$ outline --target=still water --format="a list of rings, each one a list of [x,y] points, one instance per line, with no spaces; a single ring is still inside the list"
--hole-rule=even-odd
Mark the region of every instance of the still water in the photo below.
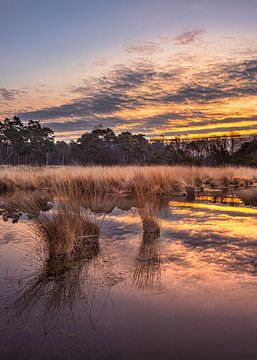
[[[30,225],[31,220],[23,215],[17,223],[0,219],[0,301],[1,305],[0,342],[0,360],[11,359],[146,359],[250,360],[257,359],[256,349],[257,327],[257,209],[246,207],[239,201],[228,202],[220,201],[212,202],[210,198],[199,198],[192,203],[174,199],[168,201],[158,214],[162,235],[152,241],[146,241],[142,229],[142,223],[132,203],[128,204],[125,200],[103,215],[97,214],[101,217],[102,231],[99,252],[90,258],[80,262],[61,277],[41,277],[42,255],[40,251],[40,243]]]

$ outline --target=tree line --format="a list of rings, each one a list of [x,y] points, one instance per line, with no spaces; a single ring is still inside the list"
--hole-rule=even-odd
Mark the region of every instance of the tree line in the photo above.
[[[39,121],[31,121],[24,123],[16,116],[11,119],[6,119],[0,123],[0,165],[19,165],[23,164],[38,165],[66,165],[73,164],[86,165],[97,164],[101,165],[130,164],[146,165],[155,164],[187,164],[211,166],[224,165],[244,165],[257,167],[257,136],[253,135],[244,138],[234,134],[221,137],[211,138],[189,139],[177,137],[168,141],[160,139],[148,139],[142,134],[133,134],[127,131],[117,134],[111,129],[100,126],[89,132],[86,132],[76,140],[72,140],[68,143],[63,141],[55,141],[54,131],[50,128],[42,125]]]

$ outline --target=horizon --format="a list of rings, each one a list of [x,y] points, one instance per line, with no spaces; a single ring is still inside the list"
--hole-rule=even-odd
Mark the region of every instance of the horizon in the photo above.
[[[250,0],[242,2],[238,0],[212,1],[182,1],[178,4],[174,1],[162,0],[158,2],[142,0],[129,2],[112,0],[107,4],[100,0],[93,2],[78,0],[74,2],[54,0],[36,4],[30,0],[0,0],[1,73],[0,94],[0,111],[1,119],[18,115],[23,122],[30,119],[37,120],[53,129],[58,140],[69,140],[78,138],[81,134],[100,125],[111,128],[116,132],[129,131],[133,133],[143,133],[147,138],[163,136],[172,138],[178,135],[203,136],[233,132],[246,136],[257,132],[257,36],[257,28],[255,18],[257,3]]]

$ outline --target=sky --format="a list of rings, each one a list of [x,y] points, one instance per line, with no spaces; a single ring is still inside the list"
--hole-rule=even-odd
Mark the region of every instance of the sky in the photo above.
[[[257,0],[93,0],[0,0],[0,120],[17,115],[23,120],[38,120],[55,130],[57,140],[74,139],[100,125],[111,128],[116,132],[129,131],[133,133],[142,133],[149,137],[202,136],[234,132],[246,135],[257,132]]]

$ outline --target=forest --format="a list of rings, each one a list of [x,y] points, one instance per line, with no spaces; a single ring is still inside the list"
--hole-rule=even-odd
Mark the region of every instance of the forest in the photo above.
[[[134,134],[127,131],[117,134],[111,129],[100,126],[89,132],[85,132],[76,140],[66,141],[55,141],[54,131],[50,128],[43,125],[38,121],[31,120],[24,123],[19,117],[15,116],[11,119],[7,118],[0,122],[0,165],[7,165],[94,165],[165,165],[195,165],[204,166],[239,165],[257,167],[257,135],[243,137],[237,134],[228,134],[221,137],[205,137],[194,139],[183,138],[178,136],[172,139],[149,139],[143,134]]]

